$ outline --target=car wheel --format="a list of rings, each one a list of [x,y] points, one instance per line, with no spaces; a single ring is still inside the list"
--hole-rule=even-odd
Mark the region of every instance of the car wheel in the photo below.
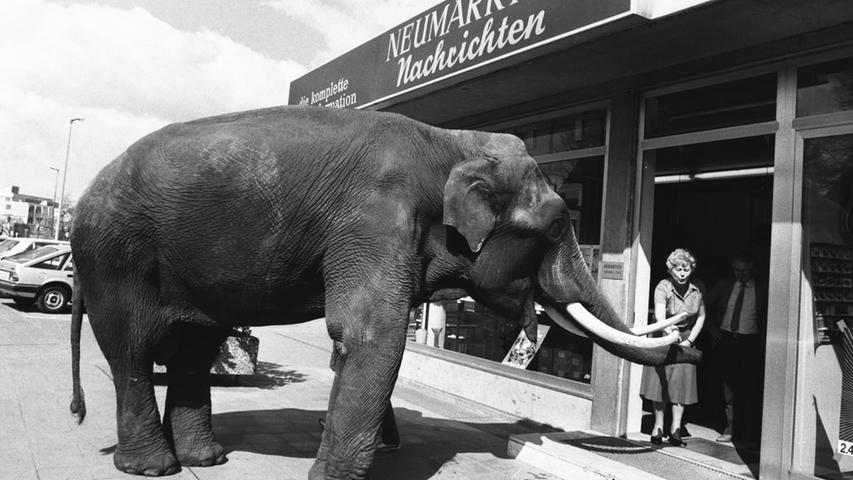
[[[44,288],[39,294],[36,301],[38,309],[45,313],[57,313],[63,311],[68,305],[70,295],[65,287],[55,285]]]
[[[17,305],[22,306],[30,306],[34,304],[35,300],[35,299],[19,297],[13,297],[13,300]]]

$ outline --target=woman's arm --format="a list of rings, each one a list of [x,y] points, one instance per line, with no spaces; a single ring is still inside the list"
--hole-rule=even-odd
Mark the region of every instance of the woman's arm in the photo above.
[[[681,342],[680,345],[685,346],[693,346],[704,325],[705,321],[705,310],[704,301],[700,300],[699,309],[696,321],[693,326],[687,339]]]
[[[667,310],[667,304],[669,301],[670,293],[667,288],[666,280],[662,280],[655,288],[654,297],[654,317],[656,322],[662,322],[666,320]],[[675,325],[664,329],[663,332],[667,334],[676,329]]]
[[[667,310],[666,303],[655,303],[654,312],[655,319],[657,323],[663,322],[666,320]],[[678,331],[678,327],[675,325],[671,325],[662,329],[663,335],[667,335],[674,331]]]
[[[656,322],[662,322],[666,320],[666,303],[655,303],[654,308],[654,315]]]

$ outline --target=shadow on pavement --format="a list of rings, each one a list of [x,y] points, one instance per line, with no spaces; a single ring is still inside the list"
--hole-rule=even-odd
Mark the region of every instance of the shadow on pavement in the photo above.
[[[23,313],[41,313],[36,306],[34,301],[30,304],[22,304],[15,302],[12,298],[0,296],[0,300],[3,304],[11,309]]]
[[[371,475],[377,478],[405,478],[409,480],[425,480],[431,478],[446,464],[453,461],[458,454],[483,454],[484,460],[495,458],[508,459],[506,451],[509,434],[529,433],[533,430],[532,426],[523,422],[511,423],[472,423],[448,419],[424,417],[422,412],[404,408],[394,408],[401,436],[401,447],[398,451],[375,454]],[[259,454],[304,458],[314,458],[319,447],[322,430],[318,420],[325,417],[326,411],[294,409],[218,413],[212,418],[216,436],[227,452],[242,451]]]
[[[263,389],[273,389],[296,383],[301,383],[306,381],[306,375],[294,370],[281,370],[282,365],[271,362],[259,361],[254,375],[220,375],[218,374],[210,376],[210,383],[212,387],[249,387]],[[154,372],[154,381],[155,385],[167,386],[167,375],[164,373]]]

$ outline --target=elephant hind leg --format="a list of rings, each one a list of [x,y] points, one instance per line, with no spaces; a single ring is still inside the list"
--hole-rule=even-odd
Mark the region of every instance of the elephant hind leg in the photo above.
[[[178,329],[178,348],[167,363],[168,390],[165,404],[164,423],[166,434],[172,445],[179,462],[186,466],[208,466],[220,464],[227,461],[224,449],[215,439],[212,428],[209,374],[210,368],[218,353],[220,345],[227,335],[226,330],[188,325],[181,325]]]
[[[92,328],[111,369],[116,390],[118,443],[114,456],[114,464],[120,470],[127,473],[150,476],[172,475],[182,469],[174,452],[171,437],[166,435],[155,396],[153,377],[153,365],[155,358],[163,357],[164,353],[177,351],[174,345],[181,340],[176,320],[184,310],[176,312],[174,307],[161,304],[157,285],[141,280],[132,278],[104,279],[104,283],[112,286],[109,292],[95,289],[87,301]],[[193,322],[197,318],[187,317]],[[210,321],[204,317],[200,321]]]
[[[153,351],[157,336],[148,332],[142,338],[132,337],[130,333],[138,330],[129,326],[138,324],[139,320],[126,310],[111,306],[105,311],[94,306],[90,308],[93,329],[110,366],[116,391],[116,410],[118,443],[114,458],[115,467],[126,473],[150,476],[170,475],[180,471],[180,465],[174,455],[163,431],[154,391],[153,376]]]

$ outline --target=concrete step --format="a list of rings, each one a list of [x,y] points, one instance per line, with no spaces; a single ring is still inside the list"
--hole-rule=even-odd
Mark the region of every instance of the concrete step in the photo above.
[[[636,439],[611,437],[588,431],[522,434],[510,436],[507,452],[510,457],[537,467],[557,477],[588,480],[652,480],[688,478],[692,480],[754,480],[746,466],[733,464],[724,465],[723,461],[686,448],[653,446],[649,442]]]

